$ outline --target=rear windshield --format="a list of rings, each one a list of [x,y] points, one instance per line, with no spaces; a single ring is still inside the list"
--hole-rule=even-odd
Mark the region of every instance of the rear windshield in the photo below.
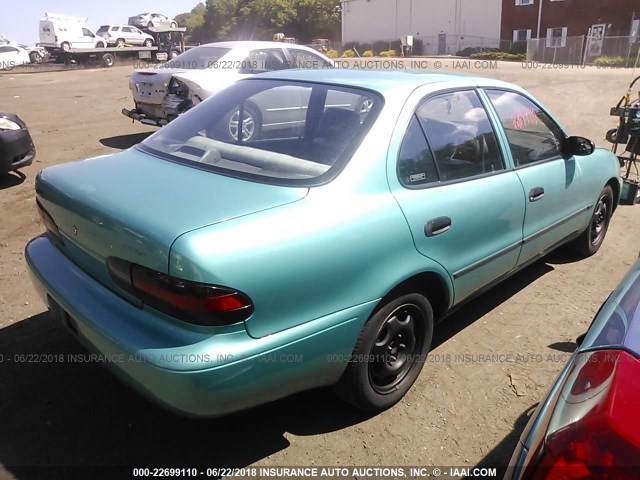
[[[231,50],[230,48],[214,47],[206,47],[196,47],[186,51],[170,61],[163,64],[163,68],[192,69],[202,69],[213,68],[219,60]]]
[[[107,26],[101,26],[97,31],[96,33],[103,33],[108,31],[109,27]]]
[[[142,150],[169,160],[232,176],[281,185],[310,186],[328,182],[337,175],[361,142],[380,111],[383,101],[379,94],[363,89],[311,83],[260,79],[250,79],[238,82],[221,93],[212,97],[164,127],[137,146]]]

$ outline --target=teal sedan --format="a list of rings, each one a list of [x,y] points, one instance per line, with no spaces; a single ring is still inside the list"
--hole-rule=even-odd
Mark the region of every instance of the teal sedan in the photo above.
[[[601,245],[620,196],[621,182],[617,157],[581,137],[572,136],[525,90],[501,81],[456,75],[334,70],[268,72],[239,82],[207,100],[128,151],[47,168],[36,179],[37,205],[47,231],[27,244],[26,257],[34,284],[51,311],[85,346],[128,383],[165,407],[193,416],[217,416],[255,406],[305,389],[333,385],[343,398],[365,411],[382,411],[399,401],[419,376],[431,344],[434,325],[462,303],[567,242],[583,256],[595,254]]]

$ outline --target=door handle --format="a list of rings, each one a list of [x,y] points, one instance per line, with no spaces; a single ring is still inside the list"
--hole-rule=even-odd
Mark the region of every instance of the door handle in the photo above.
[[[540,187],[535,187],[530,190],[529,195],[529,200],[530,202],[534,202],[540,199],[544,196],[544,188]]]
[[[435,236],[444,233],[450,229],[452,225],[451,218],[444,216],[435,218],[427,222],[425,226],[425,236],[430,237]]]

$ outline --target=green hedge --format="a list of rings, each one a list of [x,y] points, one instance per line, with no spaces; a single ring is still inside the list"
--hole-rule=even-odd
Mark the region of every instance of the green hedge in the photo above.
[[[526,55],[504,52],[494,51],[496,52],[487,52],[471,53],[470,58],[478,59],[495,60],[523,61],[526,59]]]

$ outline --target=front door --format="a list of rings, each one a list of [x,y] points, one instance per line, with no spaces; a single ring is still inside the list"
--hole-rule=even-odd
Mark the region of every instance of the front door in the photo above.
[[[514,269],[520,252],[522,237],[521,227],[525,213],[525,201],[521,183],[516,173],[508,168],[497,142],[494,130],[476,90],[471,89],[427,97],[412,117],[398,153],[393,153],[399,185],[391,182],[393,192],[409,224],[416,247],[421,254],[439,263],[450,273],[454,286],[455,304]]]
[[[486,91],[500,119],[509,144],[513,163],[524,190],[526,198],[526,214],[523,226],[523,244],[519,264],[526,263],[545,253],[573,234],[579,233],[587,226],[593,201],[593,192],[584,183],[580,166],[575,157],[565,159],[562,155],[562,140],[565,135],[547,113],[530,99],[519,93],[494,89]]]

